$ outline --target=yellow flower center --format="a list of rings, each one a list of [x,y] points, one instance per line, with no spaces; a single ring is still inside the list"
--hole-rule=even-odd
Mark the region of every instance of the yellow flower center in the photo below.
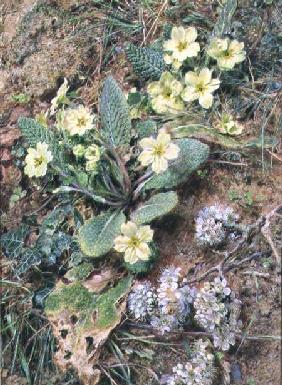
[[[187,42],[183,41],[182,41],[178,43],[177,48],[179,52],[180,50],[180,52],[186,49],[187,47]]]
[[[86,119],[83,117],[79,118],[78,117],[77,123],[78,127],[82,127],[86,125]]]
[[[205,92],[207,88],[203,83],[200,83],[196,85],[196,91],[200,93],[204,93]]]
[[[233,50],[229,49],[225,51],[223,55],[225,59],[226,58],[227,59],[232,57],[233,55],[234,57],[234,53]]]
[[[165,146],[162,144],[158,144],[154,147],[153,151],[153,155],[157,157],[161,157],[164,156],[165,152]]]
[[[140,238],[139,240],[136,236],[132,236],[130,239],[129,243],[128,244],[129,247],[131,248],[135,248],[139,247],[140,243],[141,243]]]
[[[171,97],[172,91],[170,88],[167,87],[163,89],[162,95],[165,99],[169,99]]]
[[[39,167],[44,161],[44,157],[42,155],[39,157],[34,159],[34,163],[35,167]]]

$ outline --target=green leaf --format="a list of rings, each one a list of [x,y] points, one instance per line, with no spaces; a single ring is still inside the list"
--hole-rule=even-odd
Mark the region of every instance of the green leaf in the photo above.
[[[213,34],[214,36],[219,37],[220,37],[229,32],[231,27],[231,23],[232,19],[237,7],[237,0],[227,0],[224,5],[217,21],[214,27]]]
[[[157,194],[152,197],[135,211],[132,213],[131,217],[134,222],[138,224],[143,224],[152,222],[152,221],[165,215],[175,208],[178,203],[178,197],[176,192],[170,191],[171,192],[161,193]]]
[[[1,246],[4,250],[7,257],[14,259],[18,257],[21,253],[23,249],[25,239],[28,234],[29,230],[29,226],[25,224],[23,224],[16,228],[11,230],[1,236],[0,240]]]
[[[58,137],[50,129],[45,127],[39,123],[34,119],[23,117],[18,119],[18,124],[21,131],[26,140],[31,147],[36,147],[37,142],[44,142],[48,144],[48,146],[52,153],[54,161],[61,165],[63,164],[62,151],[61,147],[59,145],[58,141]]]
[[[86,256],[95,258],[101,256],[105,254],[111,250],[114,244],[114,240],[116,236],[120,233],[120,226],[124,223],[126,219],[125,215],[121,212],[115,212],[107,212],[99,215],[87,221],[80,229],[78,238],[80,247],[82,251]]]
[[[209,147],[205,144],[197,140],[193,139],[182,138],[184,139],[174,140],[175,144],[179,146],[180,150],[180,153],[177,159],[171,163],[166,171],[160,174],[154,174],[148,181],[144,186],[143,190],[156,189],[168,189],[176,186],[187,181],[192,172],[198,169],[207,159],[209,155]]]
[[[40,264],[42,259],[42,252],[35,247],[33,248],[26,248],[21,255],[18,261],[18,265],[14,271],[17,276],[19,276],[27,271],[33,266],[38,265]]]
[[[173,129],[173,136],[176,138],[191,137],[213,143],[229,148],[241,148],[243,145],[241,141],[227,135],[224,135],[212,128],[209,128],[199,124],[191,124],[189,125],[179,126]]]
[[[136,129],[139,139],[142,139],[148,137],[157,133],[157,123],[150,119],[147,120],[138,122],[136,125]]]
[[[68,215],[69,215],[73,212],[73,208],[71,205],[67,204],[68,205],[60,206],[52,210],[50,214],[45,217],[40,227],[40,233],[46,233],[49,235],[53,235],[55,231],[59,229],[59,228],[63,223]]]
[[[108,77],[104,84],[101,96],[100,104],[101,126],[101,135],[108,144],[115,147],[122,145],[129,145],[131,137],[131,122],[129,112],[129,108],[125,96],[115,80],[111,77]]]
[[[198,124],[189,124],[191,125],[176,126],[175,128],[171,128],[174,138],[192,137],[196,139],[203,140],[210,143],[217,144],[226,148],[241,149],[247,147],[262,148],[260,147],[268,148],[276,146],[278,142],[277,138],[273,137],[265,137],[263,142],[261,138],[259,138],[244,140],[240,139],[219,133],[216,129],[206,127],[202,125]]]
[[[94,267],[92,263],[86,262],[84,262],[79,265],[72,268],[66,273],[64,277],[71,281],[79,281],[84,280],[91,274],[94,269]]]
[[[165,69],[165,64],[162,51],[151,48],[145,47],[140,48],[133,45],[130,43],[126,49],[126,53],[129,60],[132,65],[134,72],[138,75],[144,80],[152,79],[153,80],[158,80]]]

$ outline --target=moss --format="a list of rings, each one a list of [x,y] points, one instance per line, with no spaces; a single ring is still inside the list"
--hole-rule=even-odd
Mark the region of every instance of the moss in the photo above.
[[[76,280],[80,281],[85,279],[90,275],[94,268],[92,264],[88,262],[84,262],[79,265],[74,267],[68,271],[68,273],[64,276],[68,279],[72,281],[76,281]]]
[[[46,314],[66,309],[72,312],[81,312],[90,309],[94,304],[94,297],[80,282],[75,282],[75,283],[68,285],[59,288],[49,295],[46,301],[45,306]]]
[[[50,294],[45,303],[45,310],[48,316],[53,316],[57,317],[57,313],[66,309],[70,314],[73,313],[78,317],[78,321],[76,325],[76,332],[83,333],[88,329],[105,329],[113,327],[120,320],[120,311],[117,311],[116,307],[121,299],[125,296],[131,286],[132,281],[132,277],[129,276],[119,281],[117,285],[106,292],[97,297],[97,296],[89,291],[79,282],[77,282],[59,287],[52,293]],[[96,312],[96,319],[93,324],[93,313]]]
[[[99,296],[96,303],[95,308],[97,311],[97,315],[96,326],[101,329],[110,327],[113,324],[120,318],[116,310],[116,306],[121,298],[124,296],[129,289],[133,278],[129,276],[123,279],[114,287],[110,289],[105,293]]]

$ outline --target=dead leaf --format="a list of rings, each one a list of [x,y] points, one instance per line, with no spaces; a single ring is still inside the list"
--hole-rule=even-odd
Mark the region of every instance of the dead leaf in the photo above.
[[[83,286],[87,288],[90,292],[97,293],[101,292],[109,283],[113,278],[113,271],[111,270],[107,270],[103,271],[99,274],[95,274],[91,277],[85,281],[83,282]]]
[[[76,282],[66,285],[61,281],[57,284],[55,289],[47,299],[45,308],[47,316],[52,325],[53,332],[58,341],[58,350],[55,354],[54,358],[56,363],[61,370],[65,371],[72,367],[77,370],[80,380],[86,385],[93,385],[98,384],[100,377],[100,370],[93,368],[99,358],[102,347],[112,330],[120,323],[122,315],[126,307],[126,296],[130,289],[132,281],[132,277],[126,277],[118,282],[116,286],[109,289],[104,293],[98,296],[89,290],[80,282]]]

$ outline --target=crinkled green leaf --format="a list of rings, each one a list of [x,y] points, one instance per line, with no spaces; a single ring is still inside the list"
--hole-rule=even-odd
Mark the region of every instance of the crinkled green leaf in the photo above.
[[[101,127],[101,135],[108,144],[114,147],[125,145],[129,145],[131,137],[131,122],[129,112],[129,108],[125,96],[115,80],[111,76],[106,79],[104,84],[101,96],[100,105]]]
[[[163,51],[147,47],[137,47],[130,43],[126,49],[126,53],[129,60],[132,65],[134,72],[138,75],[144,80],[152,79],[153,80],[158,80],[165,69],[165,63],[163,57]]]
[[[176,192],[170,191],[171,192],[160,193],[153,196],[146,202],[140,206],[137,210],[132,213],[131,217],[134,222],[138,224],[143,224],[152,222],[152,221],[165,215],[175,208],[178,203],[178,197]]]
[[[7,257],[14,259],[18,257],[21,253],[23,249],[25,239],[28,234],[29,230],[29,226],[25,224],[21,224],[18,228],[13,229],[2,235],[0,239],[1,246],[4,250]]]
[[[219,16],[217,21],[214,27],[213,34],[215,36],[220,37],[229,32],[230,31],[231,23],[232,19],[237,7],[237,0],[226,0],[226,1]]]
[[[23,274],[29,270],[32,267],[40,264],[43,256],[41,251],[36,247],[32,247],[34,248],[26,248],[22,253],[19,259],[16,267],[14,271],[17,276],[19,276]]]
[[[157,123],[150,119],[147,120],[138,122],[136,125],[136,129],[139,139],[145,138],[155,134],[157,133]]]
[[[144,186],[143,190],[155,189],[169,189],[187,181],[192,172],[198,169],[207,159],[209,155],[209,147],[205,144],[197,140],[193,139],[182,138],[184,139],[174,140],[175,144],[179,146],[180,150],[178,158],[170,163],[168,169],[164,172],[160,174],[154,174],[148,181]]]
[[[80,247],[82,251],[86,256],[91,257],[99,257],[105,254],[111,250],[114,244],[114,240],[116,236],[120,233],[120,226],[124,223],[126,219],[124,214],[121,212],[114,211],[116,212],[107,212],[93,218],[87,221],[80,229],[78,238]]]

